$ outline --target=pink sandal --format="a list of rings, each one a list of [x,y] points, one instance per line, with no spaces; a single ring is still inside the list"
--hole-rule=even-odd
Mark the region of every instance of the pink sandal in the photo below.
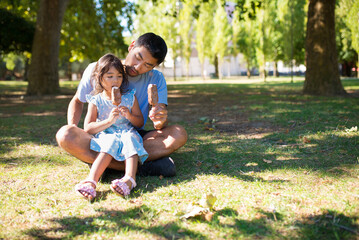
[[[132,177],[128,176],[125,176],[121,179],[117,179],[113,180],[110,187],[113,192],[122,197],[129,195],[132,189],[136,187],[137,185],[135,181]],[[112,184],[118,186],[123,192],[123,194],[120,194],[113,186],[112,188]],[[126,179],[128,179],[130,180],[132,184],[131,189],[128,186],[125,182]]]
[[[91,201],[92,200],[96,197],[96,192],[95,187],[96,189],[97,183],[93,180],[85,180],[83,181],[82,181],[78,184],[75,187],[76,192],[82,196],[84,198]],[[87,197],[83,194],[84,192],[90,195],[90,197]],[[90,185],[85,183],[90,183],[94,185],[96,186],[94,187],[93,187]],[[90,198],[91,197],[93,198]]]

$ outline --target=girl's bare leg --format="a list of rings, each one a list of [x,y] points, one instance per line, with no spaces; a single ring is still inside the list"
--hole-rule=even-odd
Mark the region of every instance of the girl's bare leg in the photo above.
[[[124,182],[128,185],[129,189],[132,189],[132,182],[128,179],[130,178],[126,178],[126,176],[131,177],[136,181],[136,175],[138,164],[139,159],[138,155],[134,155],[125,160],[125,176],[123,179]],[[112,184],[112,186],[116,191],[122,195],[123,193],[122,189],[120,188],[116,185]]]
[[[110,163],[112,159],[112,156],[106,153],[102,153],[101,151],[96,159],[92,165],[91,168],[88,178],[88,179],[93,180],[97,182],[103,173]]]
[[[112,156],[106,153],[101,152],[101,153],[98,154],[98,156],[93,163],[91,167],[89,175],[87,179],[88,180],[93,180],[97,183],[99,179],[112,160]],[[92,197],[86,192],[81,192],[81,194],[90,199]],[[87,184],[92,185],[93,188],[97,187],[96,186],[89,182],[84,184]]]

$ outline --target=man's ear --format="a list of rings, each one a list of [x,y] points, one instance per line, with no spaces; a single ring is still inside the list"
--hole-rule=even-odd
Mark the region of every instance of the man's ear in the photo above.
[[[134,46],[135,45],[135,41],[131,41],[133,42],[129,45],[128,50],[128,52],[130,52]]]

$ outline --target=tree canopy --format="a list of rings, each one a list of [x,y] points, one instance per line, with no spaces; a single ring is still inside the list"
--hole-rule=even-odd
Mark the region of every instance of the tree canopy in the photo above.
[[[174,0],[168,1],[160,0],[140,1],[110,0],[86,0],[82,1],[70,1],[64,15],[61,31],[59,58],[63,61],[69,62],[87,60],[94,61],[107,52],[112,52],[121,57],[125,56],[127,48],[123,36],[123,31],[130,31],[134,36],[149,31],[155,32],[163,37],[166,41],[170,50],[168,55],[172,57],[175,65],[179,56],[184,58],[188,65],[191,53],[198,53],[198,57],[203,66],[206,60],[216,65],[221,63],[222,59],[239,53],[243,54],[249,77],[252,67],[260,67],[264,74],[268,67],[268,62],[282,61],[287,64],[299,65],[305,63],[305,46],[304,41],[306,37],[307,4],[314,1],[298,0],[239,0],[231,2],[235,8],[230,13],[226,7],[227,2],[220,0]],[[31,26],[34,22],[39,8],[44,1],[18,0],[4,0],[0,2],[1,14],[1,19],[13,19],[5,21],[9,24],[1,24],[0,33],[0,49],[1,53],[17,51],[30,51],[31,41]],[[337,57],[341,63],[347,63],[354,64],[358,62],[358,36],[359,28],[357,27],[359,2],[354,0],[342,0],[336,1],[337,17],[336,45],[338,52]],[[16,37],[21,31],[22,37]],[[8,39],[17,39],[13,43]],[[134,22],[131,17],[136,17]]]
[[[15,52],[26,52],[24,51],[30,52],[32,46],[35,30],[35,26],[34,22],[29,21],[24,18],[17,15],[5,9],[0,8],[0,51],[4,53]]]

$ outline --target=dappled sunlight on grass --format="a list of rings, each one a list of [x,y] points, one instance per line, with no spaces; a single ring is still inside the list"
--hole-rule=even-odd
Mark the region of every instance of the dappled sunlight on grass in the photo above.
[[[301,95],[302,80],[291,84],[284,80],[269,79],[268,83],[257,81],[240,84],[240,80],[228,79],[214,84],[209,80],[202,84],[189,83],[176,85],[169,84],[169,113],[172,123],[182,124],[188,131],[188,143],[171,156],[176,163],[177,175],[171,178],[138,176],[136,180],[138,185],[126,199],[120,198],[109,189],[112,180],[123,176],[122,172],[107,173],[97,185],[98,196],[92,204],[77,196],[73,187],[88,176],[89,167],[56,146],[55,133],[66,122],[66,112],[71,96],[34,98],[27,102],[18,96],[6,96],[0,99],[0,112],[9,116],[0,118],[0,190],[2,194],[0,201],[0,223],[3,227],[0,233],[0,238],[11,239],[97,239],[125,238],[132,239],[274,239],[278,238],[295,239],[330,238],[351,239],[356,237],[359,224],[358,216],[359,134],[355,127],[359,125],[359,99],[348,97],[338,98]],[[204,194],[213,194],[217,199],[214,206],[211,220],[196,218],[183,219],[179,213],[186,212],[191,204],[198,203]],[[0,94],[18,93],[16,84],[3,85],[0,81]],[[64,93],[74,93],[77,82],[61,82]],[[346,88],[356,91],[359,81],[345,80]],[[21,82],[20,89],[26,87]]]

